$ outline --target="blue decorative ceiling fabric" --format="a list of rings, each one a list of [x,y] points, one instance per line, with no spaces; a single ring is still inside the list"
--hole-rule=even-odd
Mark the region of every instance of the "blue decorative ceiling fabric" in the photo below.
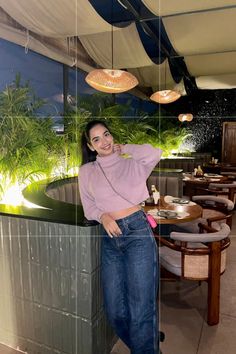
[[[119,1],[115,0],[90,0],[91,5],[92,5],[99,15],[108,23],[118,27],[122,27],[126,26],[132,22],[135,21],[135,17],[123,7]]]
[[[18,44],[28,48],[65,64],[77,67],[85,71],[89,71],[96,67],[106,67],[110,65],[113,47],[114,61],[114,67],[126,69],[138,76],[140,87],[150,87],[154,90],[164,86],[168,89],[175,89],[176,85],[182,89],[185,82],[185,91],[190,92],[195,89],[223,89],[236,88],[236,43],[235,39],[236,27],[236,0],[183,0],[179,1],[167,0],[55,0],[19,0],[0,0],[0,37]],[[111,45],[111,27],[114,35],[114,46]]]
[[[195,87],[195,83],[193,79],[191,79],[189,74],[183,57],[179,58],[178,54],[173,47],[169,39],[161,18],[152,13],[144,4],[141,0],[106,0],[102,1],[96,0],[90,0],[90,2],[94,8],[103,19],[114,26],[120,27],[124,27],[128,25],[132,22],[136,23],[137,28],[141,42],[146,52],[150,58],[155,64],[162,64],[166,58],[169,58],[169,63],[172,76],[175,82],[178,83],[183,79],[188,83],[188,91],[191,90],[191,86]]]
[[[171,44],[166,33],[162,20],[148,10],[141,0],[129,0],[131,11],[127,6],[125,9],[126,1],[122,0],[90,0],[90,2],[94,8],[103,19],[114,26],[121,27],[128,26],[131,22],[135,22],[139,33],[140,39],[147,53],[152,61],[157,64],[162,63],[168,55],[177,56],[177,54]]]

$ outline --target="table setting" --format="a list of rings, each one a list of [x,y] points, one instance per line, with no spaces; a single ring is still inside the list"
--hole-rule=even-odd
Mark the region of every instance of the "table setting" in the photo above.
[[[190,215],[188,212],[182,211],[174,212],[176,211],[165,209],[152,209],[148,211],[148,214],[152,215],[155,219],[164,219],[168,220],[175,219],[181,219],[185,218]]]
[[[187,222],[195,219],[200,217],[202,213],[202,208],[195,203],[186,199],[173,196],[161,196],[159,201],[157,205],[149,203],[145,204],[144,209],[146,213],[150,215],[161,224],[172,224],[176,223]]]
[[[189,200],[185,198],[183,198],[175,197],[171,196],[168,195],[164,197],[164,201],[168,204],[172,204],[187,205],[189,206],[196,205],[196,203]]]

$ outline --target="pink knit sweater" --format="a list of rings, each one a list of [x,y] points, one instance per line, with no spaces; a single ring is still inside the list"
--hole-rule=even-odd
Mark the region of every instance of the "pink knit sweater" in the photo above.
[[[140,203],[149,197],[146,181],[153,169],[160,160],[162,150],[155,148],[148,144],[140,145],[127,144],[122,147],[122,152],[131,156],[131,158],[124,158],[117,153],[104,157],[97,156],[97,160],[86,164],[80,167],[79,176],[79,185],[80,195],[85,215],[88,220],[96,220],[100,222],[100,218],[103,213],[117,211],[131,207]],[[98,162],[101,165],[107,177],[116,191],[117,191],[128,200],[128,202],[115,193],[107,181],[100,168]]]

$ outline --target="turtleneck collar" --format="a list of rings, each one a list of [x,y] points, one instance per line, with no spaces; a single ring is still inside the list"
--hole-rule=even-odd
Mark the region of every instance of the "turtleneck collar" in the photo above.
[[[119,152],[115,152],[115,153],[110,154],[112,155],[104,156],[102,157],[97,155],[96,159],[99,164],[103,167],[109,167],[113,165],[118,162],[121,158],[120,154],[117,153]]]

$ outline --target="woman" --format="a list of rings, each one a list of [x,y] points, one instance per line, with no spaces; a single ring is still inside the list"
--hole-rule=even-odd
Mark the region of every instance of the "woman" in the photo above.
[[[158,326],[156,302],[158,279],[157,257],[156,246],[152,231],[139,204],[149,197],[146,185],[146,180],[160,159],[162,150],[154,148],[150,145],[125,145],[115,144],[110,131],[106,124],[101,121],[90,121],[87,126],[82,136],[82,148],[83,160],[79,175],[79,182],[80,194],[86,218],[90,220],[96,220],[103,225],[104,233],[102,243],[102,279],[105,309],[109,320],[116,333],[131,350],[131,354],[159,354],[158,341]],[[129,154],[132,158],[123,158],[120,154]]]

